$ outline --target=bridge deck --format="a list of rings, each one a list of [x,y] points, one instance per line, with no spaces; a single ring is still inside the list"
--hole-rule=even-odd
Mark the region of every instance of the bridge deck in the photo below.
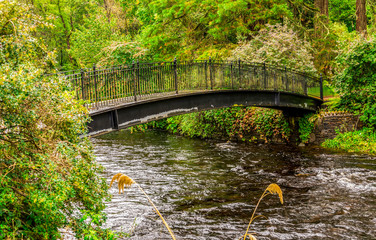
[[[104,131],[110,131],[156,120],[177,115],[206,110],[227,107],[231,107],[235,105],[265,107],[283,110],[287,114],[293,116],[302,115],[309,112],[314,112],[320,106],[322,102],[320,98],[309,97],[299,94],[273,91],[231,90],[219,90],[215,91],[198,91],[187,93],[172,94],[148,99],[140,100],[136,102],[130,102],[90,111],[93,120],[89,125],[89,131],[93,134],[100,133]]]
[[[108,128],[114,129],[127,126],[156,118],[161,118],[167,115],[174,115],[194,111],[230,106],[234,104],[240,104],[248,106],[256,106],[271,107],[296,112],[314,111],[322,104],[323,94],[322,79],[309,74],[281,67],[257,63],[247,63],[239,61],[213,61],[209,58],[209,61],[197,61],[150,63],[134,64],[127,66],[118,66],[102,69],[97,68],[61,73],[71,81],[78,99],[84,99],[94,121],[89,125],[91,131],[98,131]]]
[[[86,105],[86,106],[89,110],[89,114],[91,115],[95,114],[99,112],[106,111],[110,109],[118,108],[125,105],[126,104],[131,104],[140,103],[144,101],[151,100],[157,100],[179,95],[183,95],[195,93],[206,93],[211,91],[209,90],[183,90],[185,91],[180,91],[178,94],[174,91],[158,93],[149,94],[145,95],[138,95],[137,101],[134,101],[134,96],[130,96],[122,98],[107,100],[95,103],[91,103]]]

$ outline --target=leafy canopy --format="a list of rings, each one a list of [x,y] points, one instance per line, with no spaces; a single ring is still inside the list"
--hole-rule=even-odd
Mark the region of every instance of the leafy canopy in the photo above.
[[[376,78],[376,39],[374,36],[367,40],[361,39],[353,43],[352,48],[348,51],[342,53],[337,59],[338,63],[344,67],[344,70],[334,78],[334,85],[341,97],[339,105],[343,108],[345,108],[360,114],[360,119],[371,126],[376,126]]]
[[[108,196],[106,183],[99,175],[102,168],[95,162],[90,143],[87,138],[79,137],[86,132],[88,114],[82,103],[76,100],[69,81],[63,78],[45,76],[44,72],[53,63],[54,55],[46,49],[43,40],[36,37],[36,31],[40,28],[51,27],[44,19],[33,12],[32,6],[14,1],[0,1],[1,24],[0,41],[0,239],[55,239],[62,238],[58,229],[68,227],[74,231],[77,238],[88,237],[112,238],[112,233],[100,227],[105,219],[104,211],[104,202]]]
[[[224,1],[210,0],[203,1],[195,0],[190,1],[176,0],[169,1],[149,0],[140,0],[133,4],[129,1],[125,1],[127,6],[133,6],[132,12],[137,19],[139,19],[142,25],[140,39],[157,59],[171,59],[175,56],[179,56],[184,59],[190,59],[199,57],[206,58],[210,55],[213,57],[222,57],[228,54],[228,50],[234,47],[240,39],[248,38],[250,33],[257,31],[262,28],[267,23],[274,24],[281,21],[284,16],[289,15],[289,11],[285,1],[279,0],[270,0],[252,1],[238,0],[232,1],[228,0]]]

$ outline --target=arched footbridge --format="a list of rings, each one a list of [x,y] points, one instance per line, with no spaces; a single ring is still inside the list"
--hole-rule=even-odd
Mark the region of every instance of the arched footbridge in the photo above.
[[[296,116],[315,111],[319,108],[323,101],[323,93],[322,78],[283,67],[257,63],[246,63],[239,61],[214,61],[210,59],[206,61],[197,61],[146,63],[137,63],[107,68],[95,68],[66,72],[62,73],[72,81],[78,98],[86,101],[86,106],[89,110],[92,120],[89,124],[89,134],[95,134],[125,128],[142,123],[182,114],[237,105],[265,107],[279,109],[290,115]]]

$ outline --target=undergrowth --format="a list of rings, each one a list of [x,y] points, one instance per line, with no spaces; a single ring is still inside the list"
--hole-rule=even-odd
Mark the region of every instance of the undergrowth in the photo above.
[[[302,143],[308,143],[310,136],[314,129],[314,123],[317,118],[317,114],[306,114],[304,117],[300,118],[298,123],[299,125],[299,137]]]
[[[363,128],[363,129],[355,131],[343,133],[339,133],[335,138],[331,140],[329,139],[325,141],[322,145],[323,147],[340,150],[344,150],[348,152],[359,152],[371,154],[376,154],[376,131],[372,128]]]
[[[280,111],[272,109],[235,106],[231,108],[226,108],[182,115],[156,121],[149,123],[131,127],[131,131],[143,131],[148,128],[168,130],[171,133],[187,136],[192,138],[237,140],[244,141],[259,141],[268,142],[274,139],[281,139],[288,142],[292,131],[287,120]]]

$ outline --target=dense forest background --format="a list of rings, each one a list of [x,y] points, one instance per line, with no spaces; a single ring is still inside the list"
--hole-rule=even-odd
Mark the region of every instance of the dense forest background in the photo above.
[[[362,145],[352,140],[358,135],[359,142],[368,143],[373,138],[373,150],[376,145],[376,135],[374,129],[376,125],[376,0],[154,0],[0,0],[0,239],[59,239],[62,227],[70,229],[78,239],[115,239],[115,234],[101,227],[106,218],[103,212],[105,201],[109,199],[106,182],[98,174],[102,168],[95,162],[90,141],[79,136],[87,132],[88,112],[81,101],[77,100],[67,79],[50,76],[45,73],[75,69],[127,64],[137,61],[157,61],[207,59],[238,60],[249,62],[265,62],[327,76],[326,84],[335,90],[339,97],[335,102],[334,109],[349,111],[360,116],[367,129],[361,132],[346,136],[339,142],[352,141],[345,146]],[[281,118],[272,116],[269,122],[264,120],[270,113],[263,110],[247,109],[246,116],[258,116],[260,128],[267,126],[266,121],[277,128],[284,137],[289,131],[283,119],[276,125],[274,120]],[[239,112],[228,110],[215,114],[211,112],[200,115],[204,120],[225,121],[231,127],[230,117],[244,110],[239,108]],[[197,123],[189,117],[186,128]],[[251,125],[247,123],[238,122],[239,126]],[[195,136],[202,133],[192,132]]]
[[[126,64],[134,60],[147,61],[155,61],[170,60],[176,57],[180,60],[205,59],[211,57],[215,59],[240,59],[250,61],[265,61],[322,73],[331,77],[337,70],[335,59],[342,52],[348,50],[359,35],[368,36],[373,35],[376,29],[376,0],[312,0],[308,1],[298,0],[230,0],[218,1],[214,0],[200,1],[173,0],[169,1],[153,0],[139,0],[135,1],[121,0],[35,0],[15,1],[5,0],[1,4],[0,36],[8,36],[14,34],[15,38],[22,35],[35,45],[35,54],[49,55],[51,67],[58,70],[65,70],[91,67],[94,63],[100,66]],[[8,47],[4,53],[2,61],[15,56],[15,52]]]

